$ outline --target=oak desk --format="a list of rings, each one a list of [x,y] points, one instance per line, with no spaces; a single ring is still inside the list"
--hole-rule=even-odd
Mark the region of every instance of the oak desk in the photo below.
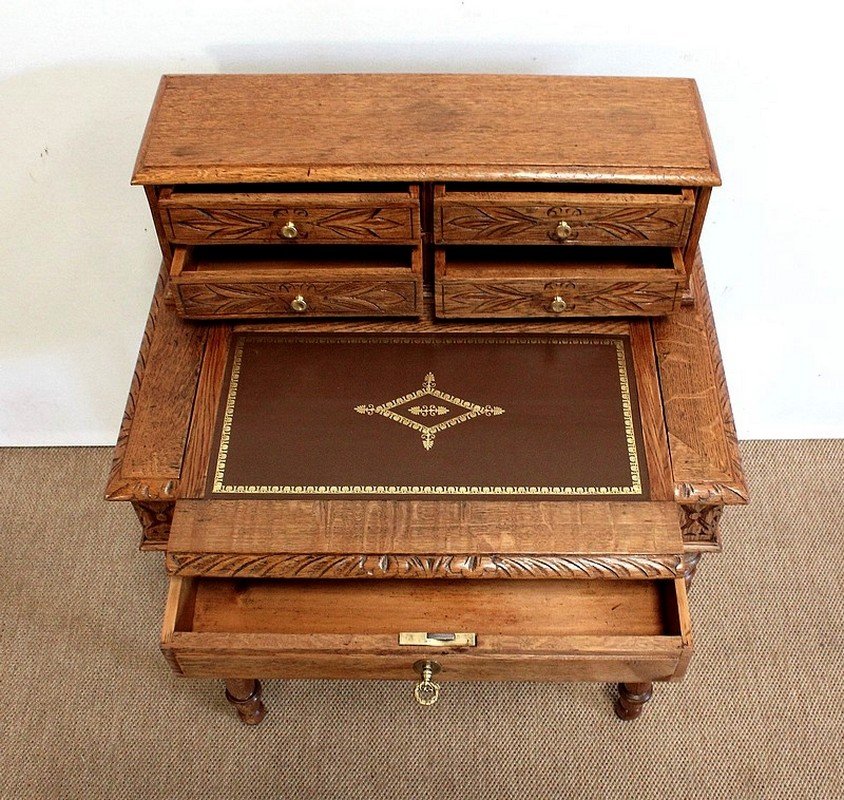
[[[107,498],[131,501],[143,526],[142,549],[163,551],[170,580],[161,648],[177,673],[227,680],[227,695],[247,724],[263,718],[259,678],[389,678],[413,680],[421,704],[437,702],[440,680],[478,679],[618,682],[617,715],[637,717],[654,681],[681,678],[693,650],[686,590],[702,553],[720,550],[718,524],[724,506],[747,500],[698,243],[711,189],[720,180],[695,84],[689,80],[450,75],[222,75],[163,77],[132,179],[145,187],[164,257],[108,482]]]

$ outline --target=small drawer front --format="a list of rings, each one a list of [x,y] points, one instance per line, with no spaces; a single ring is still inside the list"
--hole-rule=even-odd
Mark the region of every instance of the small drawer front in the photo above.
[[[279,318],[288,317],[394,317],[418,315],[421,292],[421,247],[316,247],[304,249],[254,245],[249,247],[176,246],[170,272],[173,299],[179,314],[188,319]]]
[[[323,678],[419,680],[413,666],[421,660],[435,661],[440,669],[436,680],[635,681],[664,680],[681,677],[691,655],[691,629],[683,580],[639,581],[440,581],[388,580],[362,581],[210,579],[174,577],[171,581],[162,635],[162,650],[176,671],[195,677]],[[402,645],[402,631],[422,623],[433,637],[444,637],[451,629],[472,627],[472,639],[460,638],[454,646]]]
[[[439,191],[435,199],[435,239],[437,243],[462,244],[515,244],[640,245],[682,247],[688,236],[694,205],[694,193],[685,189],[675,194],[570,193],[533,193],[511,192],[470,193]]]
[[[333,317],[358,316],[412,316],[418,314],[417,282],[410,280],[318,281],[296,281],[280,282],[256,280],[239,282],[186,283],[174,287],[174,295],[178,309],[183,317],[193,319],[329,316]]]
[[[438,316],[461,318],[541,318],[626,316],[656,316],[670,313],[679,307],[685,282],[685,271],[680,250],[674,248],[668,257],[672,266],[625,266],[620,263],[568,259],[557,266],[549,265],[549,261],[461,261],[457,257],[449,264],[444,249],[436,253],[436,309]]]
[[[355,195],[336,194],[233,193],[229,194],[179,193],[165,191],[159,202],[162,221],[167,236],[173,243],[196,244],[230,243],[234,242],[259,243],[411,243],[419,238],[419,205],[417,192]]]

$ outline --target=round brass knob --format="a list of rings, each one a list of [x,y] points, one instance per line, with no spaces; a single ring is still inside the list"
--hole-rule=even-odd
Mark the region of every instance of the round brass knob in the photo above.
[[[555,230],[555,234],[557,238],[561,241],[568,239],[572,232],[571,226],[565,221],[561,220],[557,225]]]
[[[289,220],[281,229],[282,236],[288,239],[292,239],[296,238],[300,234],[294,222]]]
[[[566,301],[559,295],[554,297],[551,303],[551,309],[553,312],[558,313],[565,311],[568,305]]]
[[[439,700],[440,686],[431,679],[442,669],[437,662],[424,660],[415,662],[413,667],[416,672],[420,674],[421,678],[414,688],[414,697],[419,704],[425,706],[430,706],[435,704]]]
[[[307,310],[308,306],[307,302],[302,295],[298,295],[290,302],[291,309],[296,312],[303,312]]]

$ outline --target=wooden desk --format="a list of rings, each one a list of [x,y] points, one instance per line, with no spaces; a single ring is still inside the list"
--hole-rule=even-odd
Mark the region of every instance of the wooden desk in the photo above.
[[[724,507],[747,499],[698,245],[710,190],[720,179],[693,81],[500,76],[175,76],[163,78],[133,175],[146,189],[164,257],[107,488],[108,499],[131,501],[143,526],[142,549],[165,551],[170,583],[161,647],[176,672],[227,680],[227,695],[248,724],[263,718],[259,678],[388,678],[415,680],[418,702],[436,702],[436,679],[587,680],[620,682],[619,717],[637,717],[654,681],[681,678],[693,650],[686,590],[702,553],[719,550],[718,523]],[[354,369],[362,362],[375,365],[364,380]],[[430,360],[448,384],[421,369]],[[359,449],[336,442],[366,435]]]

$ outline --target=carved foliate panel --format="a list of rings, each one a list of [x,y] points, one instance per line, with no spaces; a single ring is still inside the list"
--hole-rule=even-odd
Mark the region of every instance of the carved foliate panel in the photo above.
[[[177,575],[202,575],[218,577],[309,578],[331,579],[366,578],[452,579],[457,578],[484,579],[644,579],[671,578],[683,574],[682,557],[675,555],[600,555],[586,556],[546,554],[507,555],[489,554],[426,555],[420,554],[279,554],[167,553],[167,571]]]
[[[185,283],[176,287],[182,307],[182,313],[188,317],[223,317],[304,315],[293,307],[293,299],[300,295],[307,303],[306,314],[333,316],[390,316],[413,315],[417,313],[417,284],[414,280],[394,281],[350,281],[291,283],[256,282],[252,283]]]
[[[245,207],[233,208],[211,208],[177,207],[165,209],[163,215],[172,241],[183,243],[240,242],[314,242],[381,241],[397,242],[412,241],[416,236],[413,208],[381,206],[342,207]],[[291,222],[295,225],[296,235],[293,239],[284,230]]]
[[[684,546],[690,550],[720,550],[721,546],[720,540],[719,525],[723,510],[723,505],[709,505],[701,503],[697,503],[689,505],[682,505],[681,524],[681,529]]]
[[[681,247],[686,237],[691,210],[685,205],[574,205],[485,205],[454,204],[446,202],[440,206],[438,242],[507,243],[574,243],[584,245],[633,244]],[[565,238],[561,239],[558,233],[559,222],[565,222],[568,228]]]
[[[440,313],[446,316],[467,317],[538,317],[593,316],[630,316],[663,314],[672,311],[678,302],[679,281],[651,282],[611,282],[598,280],[549,282],[536,280],[469,281],[451,281],[444,279],[441,291]],[[560,310],[556,310],[555,298],[561,298],[566,305]]]
[[[147,502],[133,501],[132,505],[142,526],[142,534],[141,549],[149,549],[160,550],[165,548],[168,541],[175,507],[175,502]]]

